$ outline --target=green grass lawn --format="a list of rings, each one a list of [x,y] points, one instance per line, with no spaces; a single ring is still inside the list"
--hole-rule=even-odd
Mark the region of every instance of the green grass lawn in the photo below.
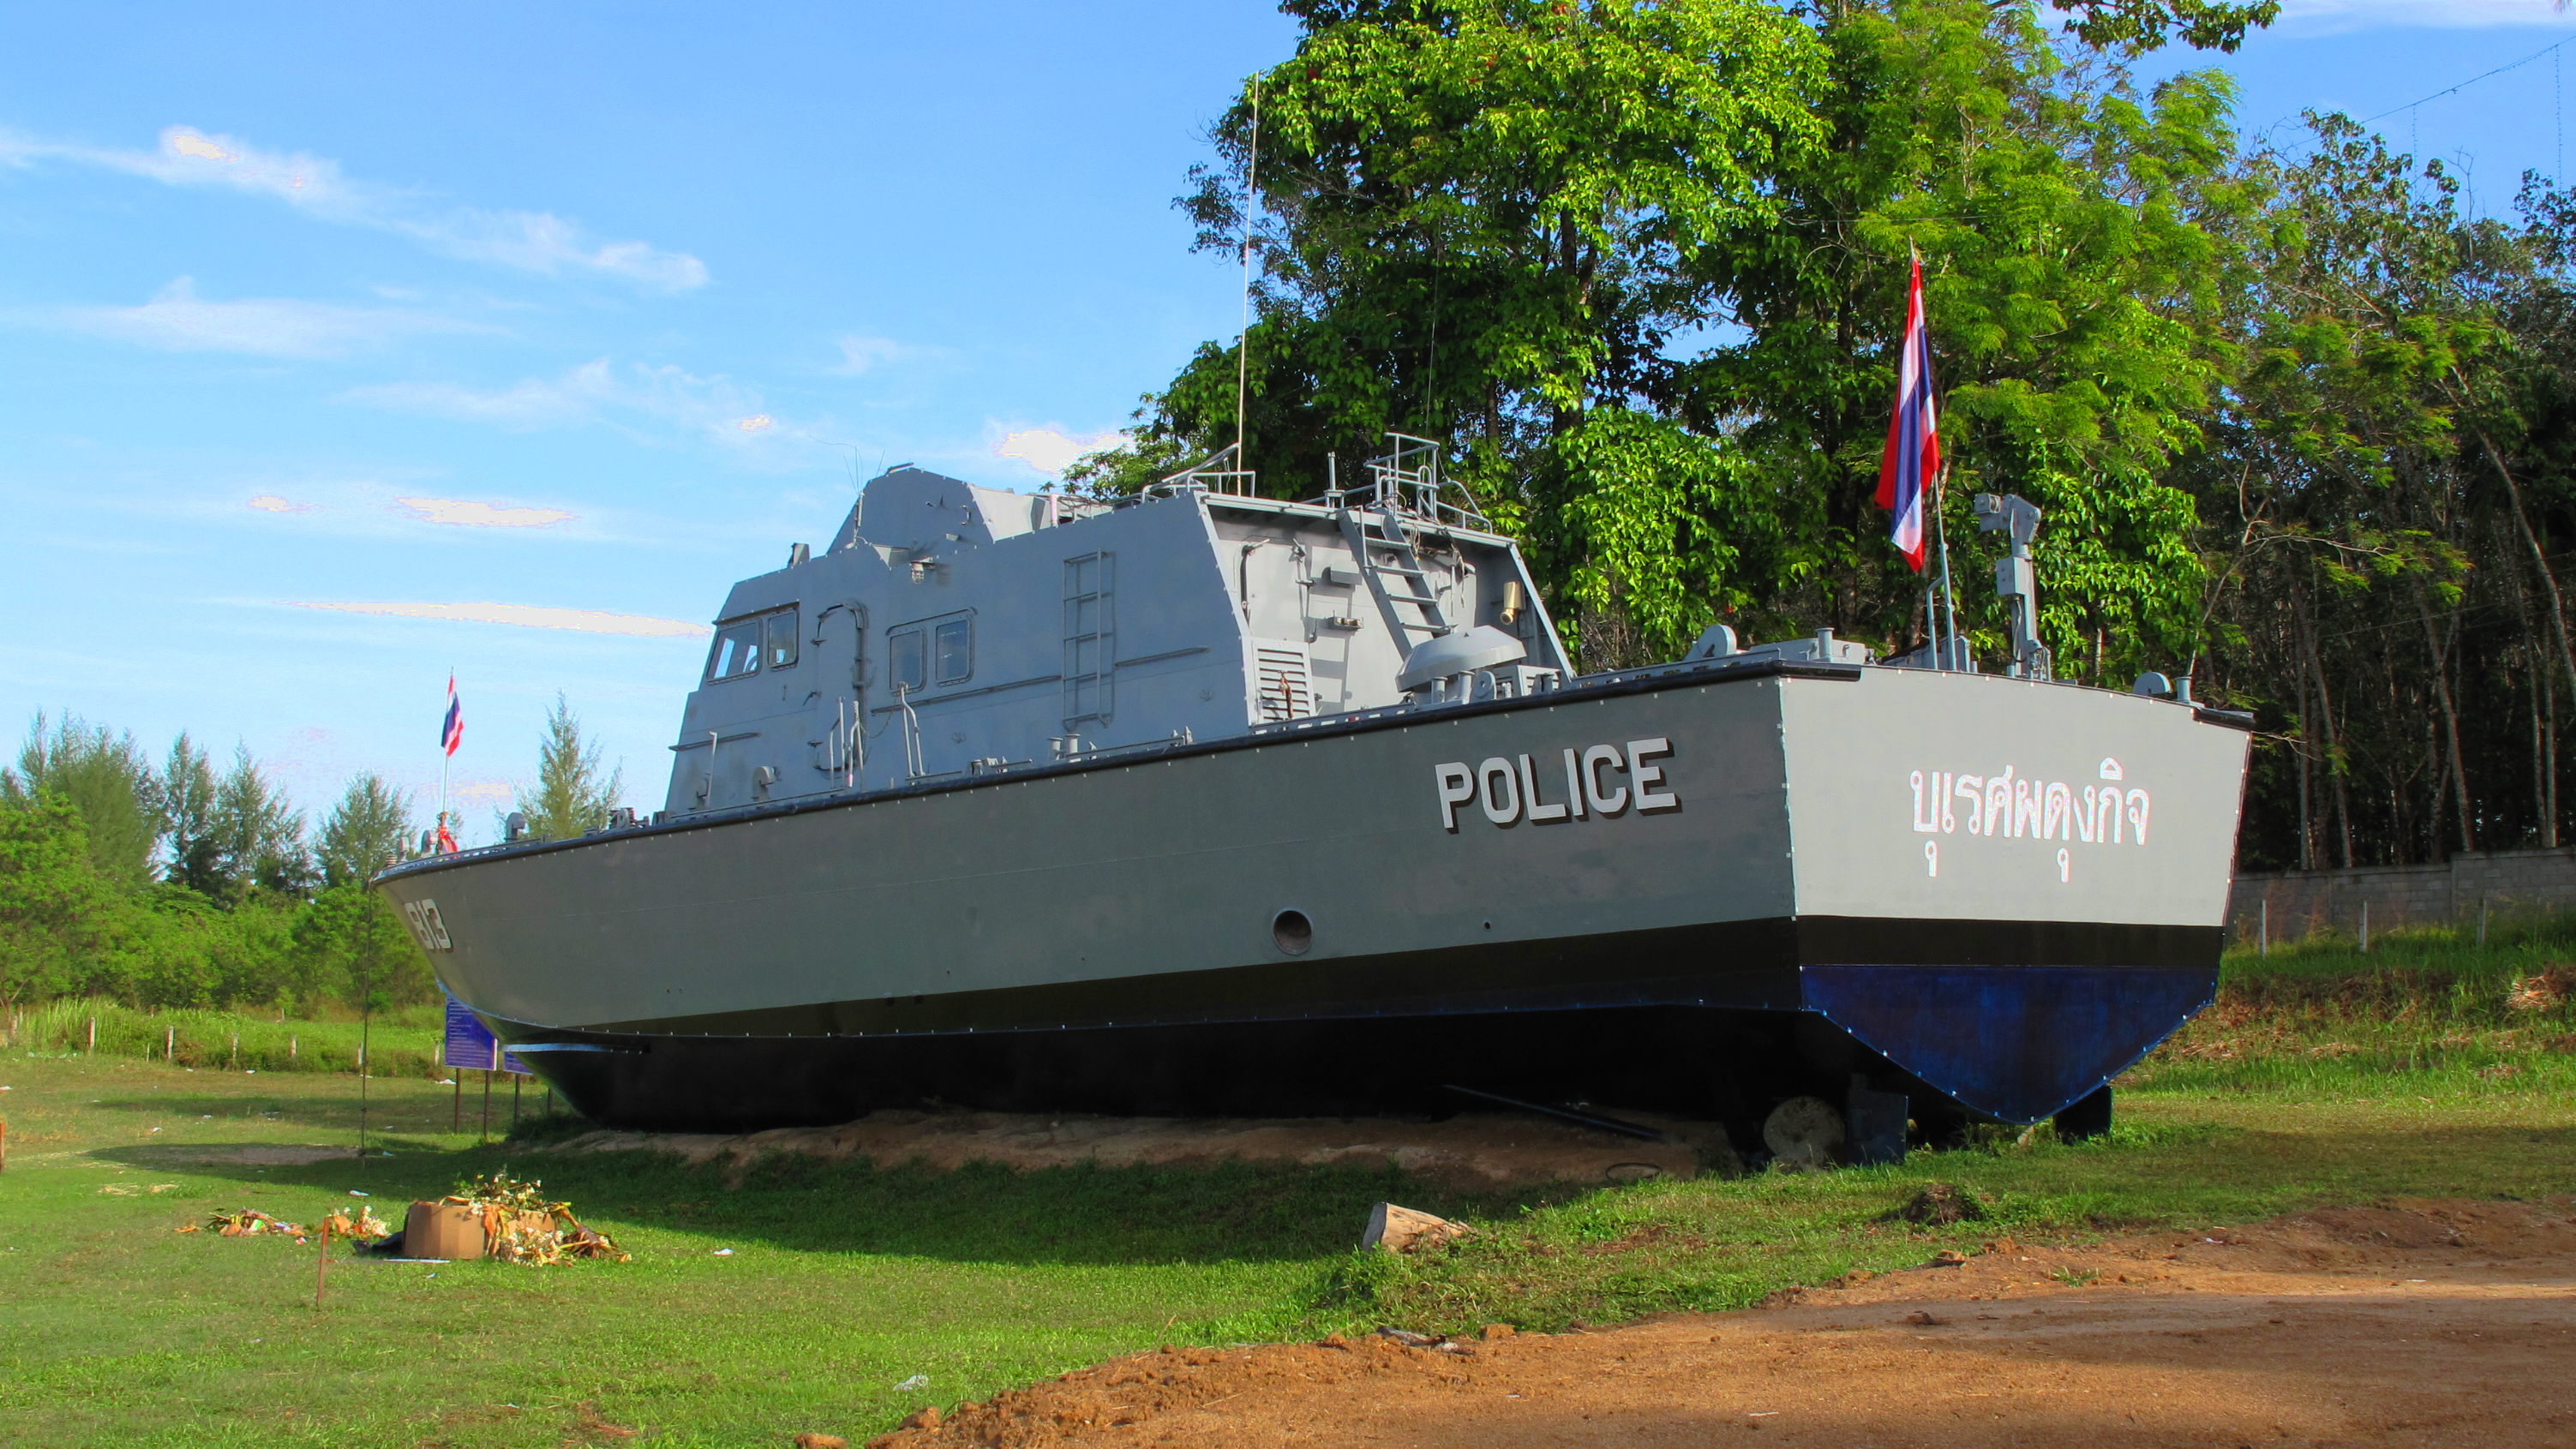
[[[372,1054],[374,1075],[439,1076],[434,1059],[442,1032],[443,1010],[439,1005],[417,1005],[386,1011],[365,1024],[352,1015],[325,1021],[212,1009],[136,1009],[106,999],[73,999],[50,1003],[0,1018],[0,1057],[73,1051],[165,1061],[181,1066],[225,1070],[354,1072],[362,1042]]]
[[[548,1446],[585,1441],[590,1414],[664,1445],[773,1445],[806,1428],[863,1438],[924,1402],[946,1405],[1158,1342],[1229,1342],[1393,1323],[1434,1330],[1505,1320],[1533,1329],[1751,1302],[1784,1285],[1921,1262],[1939,1247],[2242,1221],[2308,1205],[2396,1195],[2554,1195],[2576,1192],[2576,1002],[2547,999],[2558,938],[2543,935],[2476,950],[2457,942],[2382,940],[2370,958],[2323,949],[2232,959],[2223,1004],[2123,1082],[2119,1126],[2109,1138],[2075,1145],[2007,1138],[1879,1169],[1470,1196],[1386,1173],[1229,1168],[954,1172],[772,1160],[740,1178],[650,1155],[554,1157],[526,1144],[485,1146],[451,1133],[449,1091],[417,1076],[369,1083],[381,1157],[285,1166],[185,1159],[230,1144],[351,1144],[359,1083],[347,1074],[218,1071],[110,1055],[0,1054],[9,1157],[0,1198],[0,1442],[60,1445]],[[336,1257],[325,1309],[314,1309],[315,1248],[171,1231],[210,1210],[247,1206],[303,1221],[369,1193],[381,1212],[503,1166],[536,1177],[634,1254],[631,1264],[416,1266]],[[1368,1205],[1381,1197],[1476,1222],[1475,1239],[1416,1259],[1349,1252]],[[1989,1219],[1931,1232],[1879,1220],[1919,1185],[1960,1183],[1989,1204]]]

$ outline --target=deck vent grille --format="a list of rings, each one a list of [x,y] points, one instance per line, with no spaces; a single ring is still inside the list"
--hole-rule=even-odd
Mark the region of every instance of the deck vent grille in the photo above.
[[[1276,722],[1305,717],[1313,712],[1309,652],[1303,645],[1288,642],[1255,640],[1257,715],[1258,722]]]

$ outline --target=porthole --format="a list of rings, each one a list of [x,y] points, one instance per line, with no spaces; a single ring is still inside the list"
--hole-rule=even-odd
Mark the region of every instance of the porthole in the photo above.
[[[1274,941],[1283,953],[1294,956],[1306,954],[1313,945],[1313,926],[1308,917],[1301,911],[1289,909],[1280,912],[1273,918],[1272,926]]]

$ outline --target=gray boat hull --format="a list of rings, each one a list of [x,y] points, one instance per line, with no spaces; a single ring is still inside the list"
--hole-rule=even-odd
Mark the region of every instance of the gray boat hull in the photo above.
[[[877,1106],[921,1102],[1113,1111],[1359,1110],[1435,1104],[1441,1085],[1746,1116],[1798,1090],[1836,1095],[1855,1077],[1935,1112],[2032,1122],[2083,1099],[2179,1025],[2213,990],[2245,755],[2245,733],[2185,705],[2059,685],[1901,669],[1768,664],[1646,671],[1517,700],[1275,726],[1243,738],[422,862],[378,879],[413,921],[443,981],[590,1117],[622,1125],[723,1129],[844,1120]]]

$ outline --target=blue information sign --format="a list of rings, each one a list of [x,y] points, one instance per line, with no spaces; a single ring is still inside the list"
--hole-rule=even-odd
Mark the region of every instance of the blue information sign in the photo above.
[[[530,1075],[528,1068],[515,1055],[502,1051],[496,1038],[471,1011],[451,994],[447,996],[446,1005],[443,1062],[450,1069],[499,1070]]]

